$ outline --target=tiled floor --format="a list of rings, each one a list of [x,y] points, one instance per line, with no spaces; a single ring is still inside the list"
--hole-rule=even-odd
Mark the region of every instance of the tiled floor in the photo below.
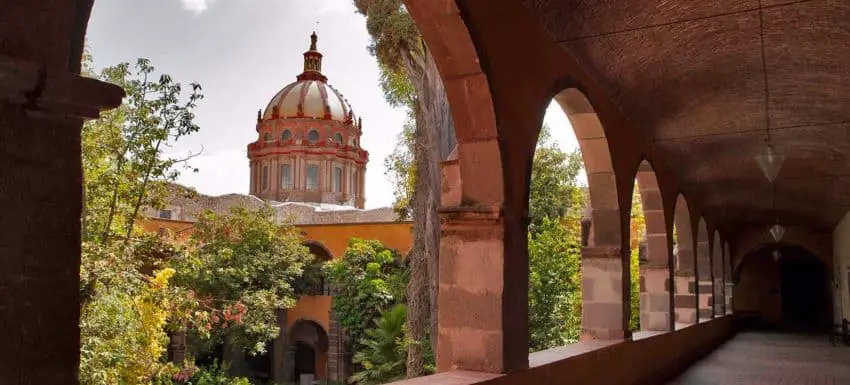
[[[669,385],[727,385],[738,384],[757,385],[761,384],[782,385],[839,385],[850,384],[850,347],[839,345],[832,347],[826,336],[746,332],[740,333],[699,362],[695,364]]]

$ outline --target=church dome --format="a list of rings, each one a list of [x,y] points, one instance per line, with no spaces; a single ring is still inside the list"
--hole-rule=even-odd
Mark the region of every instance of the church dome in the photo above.
[[[273,97],[262,114],[261,120],[300,118],[309,118],[327,120],[332,120],[344,123],[353,123],[355,119],[351,106],[340,92],[327,83],[327,78],[321,73],[322,55],[316,48],[317,35],[312,33],[310,50],[304,53],[304,72],[297,76],[297,81],[286,86]]]
[[[262,120],[296,118],[309,118],[349,122],[354,121],[353,113],[349,104],[337,90],[323,80],[311,80],[307,79],[292,83],[286,86],[273,97],[262,115]]]

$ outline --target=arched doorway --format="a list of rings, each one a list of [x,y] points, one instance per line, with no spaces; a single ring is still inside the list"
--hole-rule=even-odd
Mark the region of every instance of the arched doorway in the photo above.
[[[294,378],[296,381],[301,378],[301,375],[312,375],[317,378],[316,363],[316,352],[314,348],[306,343],[299,341],[295,343],[295,349],[294,358],[295,362],[294,369]]]
[[[292,368],[291,377],[286,380],[295,383],[301,383],[301,379],[311,377],[315,380],[323,380],[327,378],[326,371],[328,356],[328,337],[326,331],[317,323],[311,320],[301,319],[294,323],[291,329],[289,337],[290,344],[288,349],[290,353],[287,357],[286,365]]]
[[[735,311],[750,315],[758,327],[778,329],[796,332],[814,332],[824,330],[831,322],[831,307],[830,274],[825,264],[806,248],[797,245],[781,244],[763,244],[753,249],[745,255],[735,271],[734,304]]]
[[[778,260],[782,309],[783,326],[788,329],[796,331],[821,331],[828,326],[831,320],[831,305],[829,285],[829,274],[825,265],[809,251],[803,247],[791,245],[785,245],[779,248],[780,255]]]

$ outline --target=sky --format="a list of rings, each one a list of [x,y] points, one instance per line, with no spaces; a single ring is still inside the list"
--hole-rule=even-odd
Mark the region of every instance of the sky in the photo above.
[[[199,132],[180,140],[168,153],[180,157],[203,150],[202,154],[190,162],[199,172],[183,172],[177,181],[208,195],[249,192],[249,172],[246,145],[258,138],[255,128],[257,110],[262,109],[279,90],[293,81],[303,68],[303,52],[309,48],[309,35],[316,29],[319,36],[318,49],[324,54],[323,71],[330,83],[348,99],[357,115],[363,118],[363,136],[360,142],[370,155],[366,178],[366,209],[392,205],[392,184],[385,176],[384,159],[391,153],[405,118],[405,112],[386,103],[378,82],[378,65],[367,49],[370,42],[363,16],[355,13],[352,0],[97,0],[94,6],[88,29],[87,42],[91,50],[96,69],[145,57],[161,72],[170,74],[181,83],[197,82],[202,85],[204,97],[196,111],[196,122],[201,128]],[[567,118],[556,104],[551,104],[544,120],[551,128],[553,138],[564,150],[571,151],[578,146]]]

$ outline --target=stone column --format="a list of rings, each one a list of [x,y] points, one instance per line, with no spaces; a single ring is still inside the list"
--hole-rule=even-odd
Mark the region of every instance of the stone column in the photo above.
[[[712,277],[712,267],[711,262],[710,247],[707,239],[700,237],[697,244],[697,272],[699,285],[698,290],[698,301],[699,317],[700,321],[713,318],[713,293],[714,291]]]
[[[697,321],[697,306],[695,272],[695,260],[693,251],[689,241],[682,242],[683,238],[690,239],[690,237],[684,237],[680,235],[680,241],[674,254],[675,265],[676,267],[674,280],[675,288],[674,302],[675,310],[675,322],[685,324],[695,324]]]
[[[647,260],[640,268],[640,285],[641,289],[640,314],[641,330],[664,331],[671,330],[670,302],[670,276],[668,247],[663,208],[658,190],[642,191],[643,207],[646,223],[646,254]]]
[[[713,244],[713,259],[712,264],[714,293],[713,300],[714,298],[713,305],[714,317],[718,317],[725,314],[725,290],[723,274],[723,252],[719,237],[715,236]]]
[[[629,338],[628,322],[624,306],[626,302],[626,289],[623,284],[624,280],[624,272],[623,253],[619,247],[609,246],[583,247],[582,254],[582,340],[596,339],[609,340]]]
[[[498,207],[481,206],[475,207],[461,206],[457,207],[444,207],[440,210],[441,218],[440,270],[439,274],[437,371],[466,370],[499,373],[521,370],[528,367],[528,332],[527,328],[528,274],[527,249],[520,250],[521,241],[526,235],[522,219],[509,217]],[[512,251],[507,245],[507,240],[516,246]]]
[[[186,341],[186,335],[185,331],[180,331],[170,334],[170,342],[169,346],[170,350],[170,361],[175,364],[182,367],[186,359],[186,352],[187,348]]]
[[[328,359],[327,363],[328,381],[344,383],[351,374],[348,370],[350,366],[346,355],[347,351],[346,347],[345,336],[343,331],[339,324],[339,319],[333,310],[331,310],[329,320],[330,320],[328,334]]]
[[[70,39],[69,33],[76,24],[77,12],[83,23],[89,17],[84,1],[60,3],[34,10],[46,4],[6,2],[0,14],[0,28],[5,32],[0,45],[0,208],[0,294],[0,324],[5,336],[0,362],[0,384],[77,384],[80,350],[80,290],[79,286],[82,185],[80,134],[84,118],[97,118],[101,109],[118,107],[124,94],[119,87],[78,76],[82,41]]]

